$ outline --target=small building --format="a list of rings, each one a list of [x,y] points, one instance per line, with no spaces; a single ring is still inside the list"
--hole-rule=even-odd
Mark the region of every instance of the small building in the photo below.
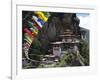
[[[53,55],[57,56],[58,58],[61,54],[62,48],[62,43],[64,42],[55,42],[51,43],[53,47]]]
[[[80,42],[78,40],[76,41],[68,42],[64,42],[63,45],[67,47],[63,47],[66,49],[63,50],[68,50],[66,51],[70,53],[74,53],[78,52],[76,51],[80,49],[78,49]]]
[[[80,43],[79,39],[77,37],[79,36],[74,35],[72,31],[68,29],[69,30],[66,30],[63,34],[59,35],[61,39],[61,41],[57,41],[50,44],[52,44],[53,51],[53,55],[60,57],[62,56],[63,52],[65,53],[69,52],[70,53],[75,53],[79,50],[78,47]]]
[[[62,38],[62,41],[65,42],[70,42],[68,43],[75,41],[76,38],[77,40],[78,34],[77,36],[73,34],[73,32],[71,30],[67,29],[64,33],[60,35],[60,38]]]

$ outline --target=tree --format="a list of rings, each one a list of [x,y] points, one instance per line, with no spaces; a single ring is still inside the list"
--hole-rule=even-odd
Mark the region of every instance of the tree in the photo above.
[[[85,60],[85,62],[84,62],[87,67],[89,64],[89,42],[88,42],[84,40],[82,40],[80,46],[80,53]]]

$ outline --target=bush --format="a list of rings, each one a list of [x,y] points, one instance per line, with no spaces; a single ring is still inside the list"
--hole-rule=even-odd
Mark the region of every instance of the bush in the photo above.
[[[80,46],[80,53],[83,57],[85,59],[85,63],[84,61],[85,65],[89,65],[89,43],[87,42],[88,41],[82,40]]]

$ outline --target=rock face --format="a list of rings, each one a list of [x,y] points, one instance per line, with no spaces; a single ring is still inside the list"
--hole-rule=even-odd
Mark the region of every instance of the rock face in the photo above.
[[[63,33],[66,29],[68,29],[72,30],[74,34],[79,35],[80,33],[79,23],[80,21],[77,17],[75,13],[51,13],[51,15],[48,21],[48,24],[47,22],[39,33],[37,37],[37,38],[41,44],[39,46],[42,50],[47,51],[49,48],[49,46],[48,46],[51,42],[58,41],[60,40],[59,35]],[[31,46],[31,48],[34,44],[34,41]]]

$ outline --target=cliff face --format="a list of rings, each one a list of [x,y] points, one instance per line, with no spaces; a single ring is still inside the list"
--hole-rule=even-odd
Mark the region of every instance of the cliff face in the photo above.
[[[50,48],[49,47],[48,45],[52,42],[55,41],[59,41],[60,40],[59,35],[63,33],[66,29],[68,29],[72,30],[72,31],[75,35],[79,35],[80,33],[79,22],[80,22],[75,13],[51,13],[51,15],[48,20],[48,21],[41,30],[38,35],[36,39],[37,40],[38,40],[40,44],[39,43],[39,47],[43,50],[46,51]],[[34,41],[31,45],[31,49],[34,45]],[[30,50],[29,51],[30,53]]]

